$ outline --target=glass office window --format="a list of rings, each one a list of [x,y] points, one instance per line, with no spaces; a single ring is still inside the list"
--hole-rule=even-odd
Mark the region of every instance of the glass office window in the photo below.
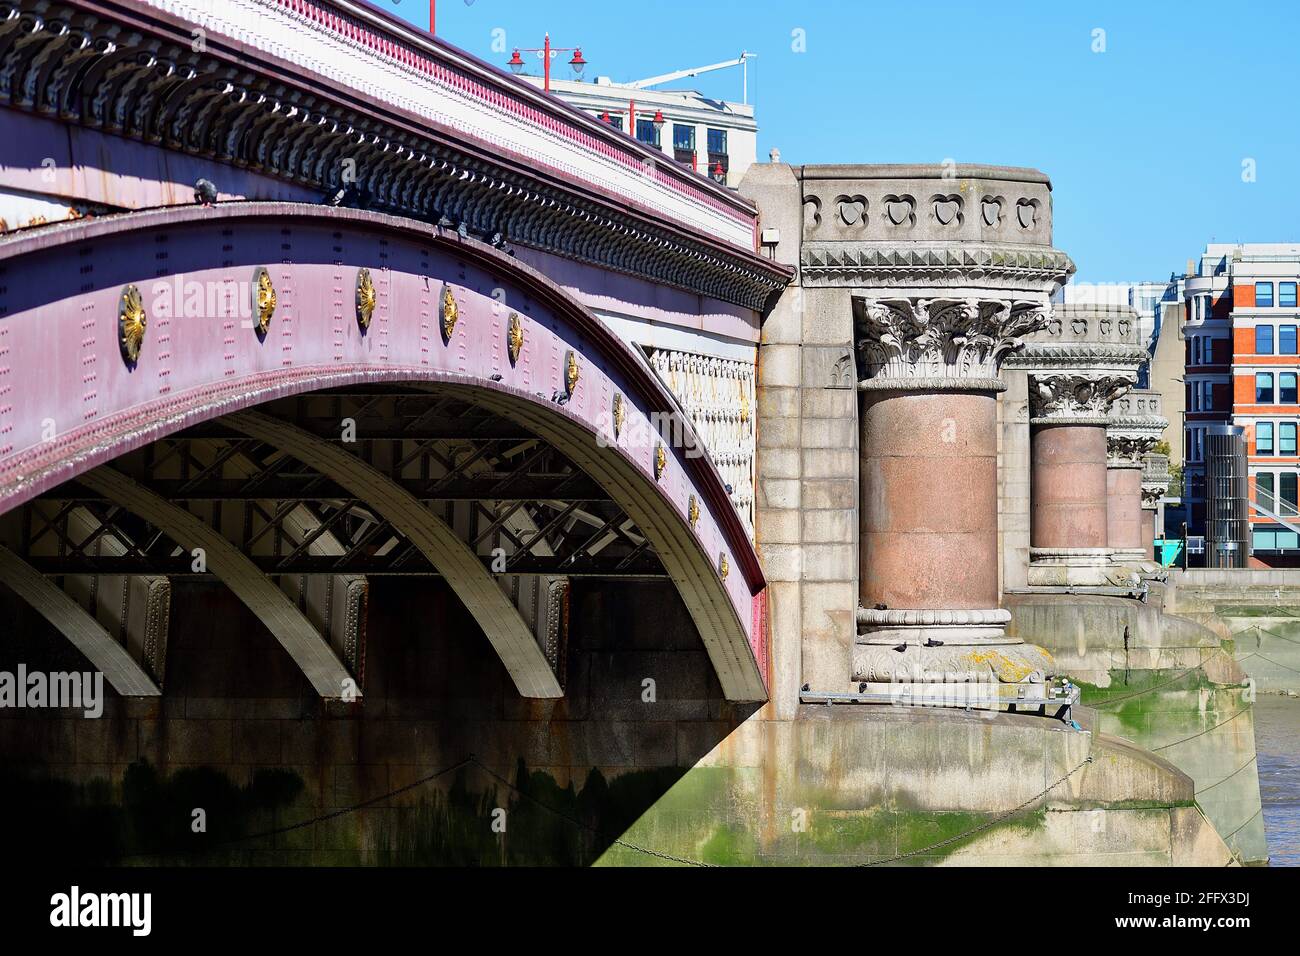
[[[1252,550],[1257,551],[1268,551],[1275,550],[1275,532],[1270,530],[1255,530],[1252,534]]]
[[[1256,427],[1256,455],[1274,455],[1274,425],[1270,422],[1259,422]]]
[[[1287,372],[1279,373],[1279,402],[1285,404],[1293,404],[1297,402],[1297,377],[1296,373]]]
[[[1281,325],[1278,330],[1278,354],[1291,355],[1297,354],[1297,326],[1293,325]]]
[[[1275,501],[1274,496],[1275,482],[1273,473],[1261,473],[1256,475],[1256,502],[1263,508],[1269,511],[1275,511]]]
[[[691,125],[678,124],[674,124],[673,131],[673,143],[674,149],[690,150],[694,150],[695,146],[695,127]]]
[[[1257,282],[1255,285],[1255,303],[1256,307],[1273,307],[1273,282]]]
[[[727,152],[727,131],[710,128],[707,131],[707,151],[711,154],[723,154]]]
[[[1284,472],[1279,475],[1278,507],[1277,513],[1284,516],[1293,516],[1297,514],[1297,472]]]
[[[1278,451],[1280,455],[1291,456],[1296,456],[1296,444],[1297,426],[1295,422],[1283,422],[1279,424],[1278,439]]]
[[[1300,535],[1293,531],[1278,531],[1276,534],[1276,548],[1279,550],[1293,550],[1300,546]]]
[[[1269,355],[1274,354],[1274,331],[1272,326],[1266,325],[1259,325],[1255,327],[1255,353],[1261,355]]]
[[[636,138],[642,143],[653,146],[657,148],[660,146],[660,131],[651,119],[642,119],[638,118],[636,122]]]
[[[1273,377],[1272,373],[1265,373],[1261,372],[1256,374],[1256,398],[1255,400],[1257,404],[1272,404],[1274,399]]]
[[[1297,282],[1280,282],[1278,289],[1278,305],[1281,307],[1296,308],[1297,304]]]

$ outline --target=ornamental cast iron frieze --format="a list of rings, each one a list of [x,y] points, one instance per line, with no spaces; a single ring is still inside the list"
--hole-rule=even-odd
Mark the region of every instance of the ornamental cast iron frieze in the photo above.
[[[785,268],[765,261],[750,250],[662,223],[620,198],[593,192],[499,158],[429,124],[412,124],[399,109],[367,99],[329,77],[283,73],[251,50],[208,30],[205,46],[192,49],[189,23],[183,31],[111,8],[36,0],[0,0],[0,104],[229,165],[231,178],[243,169],[318,191],[321,199],[459,227],[480,236],[524,244],[575,260],[759,310],[788,282]],[[337,41],[361,58],[373,55],[373,49],[347,36]],[[369,20],[355,23],[358,38],[376,29]],[[302,29],[309,33],[326,28],[302,16]],[[382,44],[403,45],[400,28]],[[267,4],[267,16],[284,14],[280,5]],[[333,19],[356,20],[344,8]],[[458,68],[448,61],[441,69],[453,74]]]

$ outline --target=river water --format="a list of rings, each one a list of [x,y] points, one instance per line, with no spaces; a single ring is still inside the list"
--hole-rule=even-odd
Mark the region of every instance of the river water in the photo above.
[[[1300,866],[1300,699],[1264,693],[1260,693],[1255,703],[1254,712],[1259,785],[1271,866]]]

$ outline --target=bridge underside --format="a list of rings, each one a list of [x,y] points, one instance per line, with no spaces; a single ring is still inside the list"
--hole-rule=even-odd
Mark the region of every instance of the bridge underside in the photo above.
[[[437,393],[381,386],[327,390],[275,402],[260,411],[294,424],[322,440],[355,444],[356,454],[447,522],[493,572],[615,578],[665,576],[661,562],[629,516],[590,478],[545,441],[489,411]],[[222,532],[268,575],[303,576],[336,574],[442,576],[424,553],[361,497],[303,462],[217,418],[126,454],[111,465],[165,499],[180,504]],[[27,529],[18,547],[45,575],[134,574],[211,577],[211,573],[194,569],[191,553],[155,527],[75,479],[58,486],[0,520]],[[75,533],[68,518],[79,507],[94,516],[95,526]],[[287,519],[300,507],[311,513],[310,527],[293,526]],[[311,545],[327,535],[340,545],[329,553],[313,552]],[[122,550],[105,550],[105,536],[121,542]]]
[[[434,561],[417,528],[373,503],[387,493],[407,496],[447,530],[501,591],[501,605],[539,644],[535,660],[509,668],[528,696],[559,696],[563,674],[571,580],[662,579],[668,577],[653,547],[624,509],[550,443],[508,419],[439,390],[375,386],[323,390],[265,404],[255,412],[218,418],[145,445],[76,480],[63,483],[0,517],[0,543],[21,562],[93,610],[89,617],[122,617],[128,603],[116,599],[141,581],[224,582],[228,573],[190,547],[195,535],[178,535],[167,518],[126,502],[100,479],[113,474],[204,523],[297,605],[354,680],[358,697],[364,682],[366,597],[375,577],[445,578],[445,561]],[[321,471],[273,444],[249,435],[257,421],[310,438],[309,448],[344,448],[372,470],[366,489],[340,480],[327,463]],[[166,647],[137,650],[142,669],[162,684]],[[453,569],[453,594],[465,575]],[[122,684],[125,694],[142,693]]]
[[[10,588],[37,589],[44,616],[79,646],[91,643],[106,660],[124,646],[139,667],[113,683],[126,696],[164,684],[171,587],[182,578],[217,579],[263,623],[324,700],[363,697],[368,583],[380,576],[443,578],[492,645],[521,696],[563,697],[568,590],[575,578],[668,578],[680,594],[729,700],[765,700],[766,632],[762,570],[726,487],[662,382],[600,320],[540,274],[484,244],[404,220],[319,207],[235,203],[223,208],[142,213],[56,227],[0,243],[0,275],[24,278],[0,287],[0,371],[14,400],[0,409],[0,540]],[[75,291],[65,281],[67,255],[77,256],[85,279]],[[69,606],[39,581],[54,582],[85,614],[69,622]]]

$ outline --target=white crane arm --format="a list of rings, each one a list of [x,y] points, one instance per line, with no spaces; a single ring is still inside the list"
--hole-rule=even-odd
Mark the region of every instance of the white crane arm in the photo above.
[[[625,84],[630,89],[643,89],[679,79],[695,76],[699,74],[743,64],[749,59],[757,55],[746,52],[742,52],[738,58],[710,65],[684,70],[677,71]]]

